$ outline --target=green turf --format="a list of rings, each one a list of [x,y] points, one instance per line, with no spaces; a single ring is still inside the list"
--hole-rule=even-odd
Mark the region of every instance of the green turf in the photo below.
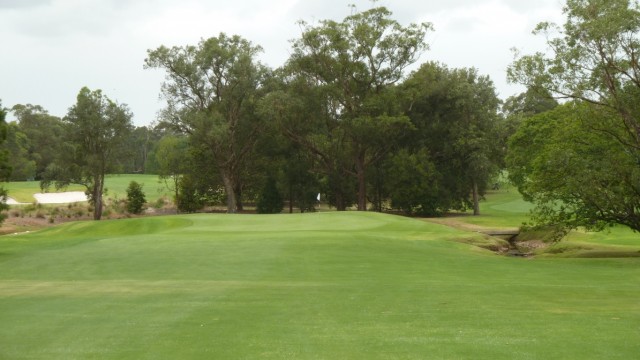
[[[505,189],[488,191],[484,199],[480,203],[480,216],[467,216],[461,219],[465,222],[472,224],[490,227],[518,227],[529,220],[529,211],[533,207],[531,203],[524,201],[518,191],[512,187],[505,187]],[[471,215],[470,211],[467,215]]]
[[[458,359],[632,359],[640,353],[640,259],[519,259],[503,257],[450,240],[475,235],[412,219],[372,213],[332,212],[288,215],[197,215],[72,223],[25,235],[0,237],[0,359]]]
[[[148,175],[124,174],[122,175],[108,175],[105,180],[105,188],[107,189],[106,198],[115,198],[122,199],[126,198],[126,189],[131,181],[135,181],[144,185],[143,190],[144,191],[148,202],[152,202],[163,196],[170,196],[163,183],[159,183],[157,175]],[[28,203],[34,202],[33,194],[41,192],[39,181],[24,181],[22,182],[13,182],[3,183],[2,186],[8,190],[9,196],[15,199],[19,202]],[[84,191],[85,187],[78,185],[70,185],[69,187],[59,191]],[[48,191],[55,192],[55,188],[51,187]]]

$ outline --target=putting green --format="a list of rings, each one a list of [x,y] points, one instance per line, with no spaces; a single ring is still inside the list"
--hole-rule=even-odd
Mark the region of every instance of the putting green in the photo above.
[[[72,223],[29,234],[0,237],[0,359],[30,359],[257,359],[418,359],[431,358],[454,359],[630,359],[640,354],[640,260],[634,259],[518,259],[502,257],[452,240],[476,235],[412,219],[374,213],[332,212],[288,215],[216,215],[208,214]]]

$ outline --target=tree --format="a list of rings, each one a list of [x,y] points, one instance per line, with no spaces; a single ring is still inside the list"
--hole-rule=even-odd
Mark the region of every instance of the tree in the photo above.
[[[132,214],[139,214],[142,212],[144,205],[146,201],[145,195],[143,191],[143,186],[135,181],[131,181],[126,191],[127,195],[127,202],[126,207],[128,212]]]
[[[341,172],[354,176],[357,181],[357,198],[358,210],[366,210],[367,169],[391,150],[397,140],[411,130],[411,123],[395,105],[396,101],[392,87],[403,78],[405,69],[416,61],[421,53],[429,47],[424,41],[425,33],[432,28],[428,23],[414,24],[404,27],[390,18],[392,13],[382,6],[348,16],[340,23],[329,20],[321,21],[318,26],[312,26],[304,22],[300,23],[303,29],[302,37],[293,43],[293,53],[289,61],[290,70],[307,79],[308,83],[320,89],[317,93],[323,103],[327,126],[324,131],[322,145],[331,149],[339,147],[343,160]],[[331,156],[316,142],[305,139],[299,143],[311,147],[311,151],[327,161]]]
[[[635,230],[640,231],[640,168],[638,164],[640,152],[625,151],[615,139],[608,134],[592,131],[584,126],[584,122],[596,117],[601,125],[613,124],[621,120],[615,111],[594,113],[594,108],[583,102],[571,102],[544,113],[528,118],[510,140],[507,161],[510,178],[518,187],[525,199],[534,203],[535,207],[532,213],[535,226],[553,229],[558,240],[571,229],[582,227],[592,230],[603,230],[607,225],[621,224]]]
[[[41,180],[43,175],[47,168],[54,160],[55,156],[59,153],[62,140],[62,136],[63,128],[61,119],[55,116],[50,115],[47,110],[38,105],[26,104],[27,105],[17,104],[11,109],[18,121],[18,125],[19,131],[25,135],[28,154],[28,159],[35,162],[35,180]]]
[[[21,131],[19,125],[13,122],[8,124],[7,125],[7,135],[2,147],[7,150],[9,155],[8,158],[9,165],[12,169],[11,175],[8,180],[15,181],[20,181],[33,180],[36,173],[36,162],[30,159],[29,154],[30,142],[26,135]]]
[[[632,149],[640,149],[640,109],[637,102],[640,97],[640,64],[637,59],[640,54],[640,6],[636,1],[622,0],[568,0],[563,10],[567,20],[562,28],[552,23],[544,22],[537,25],[534,33],[546,36],[550,54],[540,53],[518,57],[508,69],[508,77],[510,81],[523,84],[529,87],[541,88],[560,98],[583,101],[589,106],[618,113],[619,122],[611,125],[624,131],[620,132],[591,123],[592,130],[609,134],[623,146]]]
[[[557,168],[533,162],[531,167],[524,167],[523,174],[538,175],[536,179],[529,180],[512,175],[524,193],[536,202],[538,209],[534,218],[541,224],[551,224],[565,230],[581,225],[599,229],[605,224],[620,223],[637,230],[635,215],[640,209],[634,200],[638,198],[636,174],[639,162],[628,159],[640,159],[640,64],[638,60],[640,53],[640,6],[636,1],[620,0],[568,0],[563,10],[567,20],[562,27],[547,22],[539,23],[534,33],[546,36],[549,49],[547,53],[519,56],[507,70],[510,81],[533,87],[545,89],[555,96],[576,102],[570,106],[580,110],[578,114],[550,114],[554,127],[546,128],[539,124],[540,119],[533,120],[520,134],[528,130],[530,137],[543,140],[542,136],[531,132],[539,131],[569,146],[566,152],[547,143],[531,144],[520,136],[512,141],[511,167],[529,163],[517,160],[524,156],[520,151],[526,151],[528,156],[538,159],[565,160],[553,163],[567,168],[563,178],[558,178]],[[566,141],[571,137],[560,132],[569,130],[581,135],[576,145]],[[595,167],[601,167],[620,177],[617,181]],[[618,168],[616,164],[625,164],[628,168]],[[546,173],[549,181],[542,181]],[[567,112],[566,107],[558,112]]]
[[[423,148],[414,153],[410,153],[407,149],[403,149],[389,158],[385,164],[386,172],[394,175],[389,177],[386,184],[391,202],[393,208],[400,209],[408,215],[432,216],[441,214],[448,209],[444,209],[440,207],[441,203],[438,199],[441,195],[441,182],[440,175],[436,170],[435,165],[431,160],[427,148]]]
[[[94,220],[101,220],[103,205],[104,178],[117,162],[119,155],[118,151],[124,148],[122,143],[127,139],[132,127],[132,115],[126,105],[117,103],[102,94],[101,90],[92,91],[84,86],[78,94],[76,104],[69,109],[67,116],[63,119],[64,133],[63,144],[54,163],[50,165],[41,184],[42,188],[47,188],[53,182],[58,189],[73,183],[85,186],[87,195],[94,209]]]
[[[211,160],[217,168],[223,181],[227,199],[227,212],[235,212],[241,209],[242,174],[254,147],[260,126],[259,120],[255,115],[254,107],[259,95],[259,87],[269,71],[255,59],[261,48],[238,36],[228,36],[222,33],[217,37],[203,40],[196,46],[175,47],[169,48],[162,46],[154,50],[148,50],[148,57],[145,61],[145,68],[159,68],[165,70],[167,76],[161,92],[167,101],[167,107],[164,112],[164,123],[176,130],[188,134],[192,143],[206,149]]]
[[[0,150],[0,180],[6,181],[9,176],[11,172],[11,168],[8,166],[7,151],[5,150]],[[7,203],[8,195],[7,191],[4,187],[0,187],[0,225],[6,219],[6,215],[2,212],[9,209]],[[0,100],[0,144],[6,139],[7,129],[7,125],[5,119],[7,114],[6,109],[2,107],[2,104]]]
[[[158,166],[158,174],[161,180],[163,180],[167,188],[174,193],[174,200],[177,201],[179,194],[181,178],[189,171],[190,164],[188,150],[188,141],[186,137],[182,136],[165,135],[158,143],[155,155]]]
[[[292,141],[282,133],[277,121],[265,121],[265,126],[256,147],[256,160],[253,166],[254,182],[265,183],[264,178],[258,179],[261,174],[271,174],[281,186],[283,197],[287,200],[289,207],[289,212],[293,213],[295,206],[302,212],[313,211],[317,202],[317,195],[320,189],[313,155],[309,153],[307,149]],[[267,114],[261,114],[265,119],[271,119]],[[264,96],[267,100],[270,94]],[[266,105],[262,101],[261,106]]]
[[[479,215],[479,200],[484,193],[491,178],[498,170],[502,154],[498,126],[499,122],[498,111],[499,102],[492,81],[486,76],[479,75],[476,69],[450,69],[437,63],[431,62],[423,65],[406,80],[403,85],[404,97],[409,116],[417,130],[412,142],[414,152],[422,148],[426,148],[441,178],[442,191],[436,200],[440,203],[431,207],[438,209],[460,209],[473,208],[474,214]]]
[[[160,134],[152,128],[147,126],[140,126],[133,129],[128,140],[124,145],[125,149],[122,150],[127,153],[127,156],[121,160],[122,173],[138,173],[142,174],[149,173],[147,170],[150,156],[157,143],[160,139]]]
[[[507,98],[502,105],[502,112],[505,117],[519,116],[528,117],[551,110],[559,104],[548,91],[544,89],[529,88],[524,92]]]
[[[327,196],[329,204],[335,206],[339,211],[343,211],[355,201],[355,185],[352,176],[345,171],[353,167],[346,152],[348,145],[342,130],[334,117],[329,114],[326,99],[322,94],[322,89],[316,86],[305,77],[293,75],[283,86],[282,90],[272,91],[261,100],[259,108],[261,116],[281,131],[284,136],[306,152],[313,171],[323,177],[323,191]]]
[[[256,209],[258,213],[263,214],[270,214],[279,213],[283,210],[284,204],[281,194],[277,187],[275,179],[271,176],[269,176],[266,181],[264,186],[259,196]]]
[[[502,105],[502,112],[503,118],[499,128],[500,139],[499,141],[502,146],[502,155],[499,157],[504,160],[507,155],[507,146],[508,140],[517,130],[526,118],[554,109],[559,104],[547,90],[538,88],[529,88],[524,92],[507,98]],[[504,161],[501,161],[500,168],[506,168]]]

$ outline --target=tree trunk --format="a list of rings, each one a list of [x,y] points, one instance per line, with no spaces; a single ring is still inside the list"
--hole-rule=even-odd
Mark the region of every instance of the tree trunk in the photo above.
[[[336,191],[335,196],[336,203],[336,207],[337,211],[346,211],[346,205],[345,201],[344,196],[341,191]]]
[[[293,187],[291,183],[291,181],[289,178],[289,212],[290,214],[293,213]]]
[[[480,215],[479,200],[478,186],[476,181],[474,179],[473,182],[473,192],[472,194],[473,198],[473,202],[474,216]]]
[[[242,196],[242,187],[238,184],[237,183],[234,187],[234,194],[236,201],[236,210],[237,212],[241,212],[245,209],[243,209]]]
[[[104,176],[105,175],[101,174],[94,177],[94,183],[92,195],[94,208],[94,220],[101,220],[102,213],[103,209],[103,201],[102,196],[104,185]]]
[[[233,181],[230,176],[223,171],[221,175],[223,180],[224,185],[227,198],[227,213],[237,213],[237,206],[236,199],[234,191],[234,186]]]
[[[180,190],[179,191],[180,181],[180,175],[173,175],[174,191],[174,201],[176,205],[176,212],[180,214],[179,206],[177,206],[179,202]]]
[[[382,212],[382,188],[380,165],[378,164],[375,169],[376,169],[376,194],[375,203],[376,211],[378,212]]]
[[[364,152],[358,155],[356,162],[356,169],[358,184],[358,211],[367,211],[366,202],[366,184],[364,158]]]

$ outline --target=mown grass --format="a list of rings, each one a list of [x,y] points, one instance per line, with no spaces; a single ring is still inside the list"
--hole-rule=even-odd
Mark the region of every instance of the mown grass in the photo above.
[[[143,190],[144,191],[148,202],[153,202],[164,196],[170,197],[169,192],[165,189],[164,184],[159,183],[157,175],[124,174],[120,175],[108,175],[105,179],[105,187],[107,191],[106,197],[114,199],[126,199],[126,189],[132,180],[144,185]],[[31,203],[35,201],[33,194],[41,192],[39,181],[23,181],[21,182],[11,182],[3,183],[2,186],[8,190],[8,195],[19,202],[26,203]],[[85,191],[85,187],[78,185],[71,185],[68,187],[59,191]],[[51,192],[56,192],[53,186],[48,190]]]
[[[452,240],[474,235],[438,225],[396,216],[368,213],[329,213],[284,215],[198,215],[71,223],[28,235],[0,237],[0,358],[59,359],[87,358],[114,359],[389,359],[393,358],[414,359],[631,359],[640,353],[639,259],[541,259],[527,260],[502,257]]]
[[[500,190],[492,190],[487,192],[485,199],[480,202],[480,216],[472,216],[469,212],[460,220],[471,224],[489,227],[518,227],[529,220],[529,213],[533,205],[523,200],[522,197],[515,188],[507,186]]]

